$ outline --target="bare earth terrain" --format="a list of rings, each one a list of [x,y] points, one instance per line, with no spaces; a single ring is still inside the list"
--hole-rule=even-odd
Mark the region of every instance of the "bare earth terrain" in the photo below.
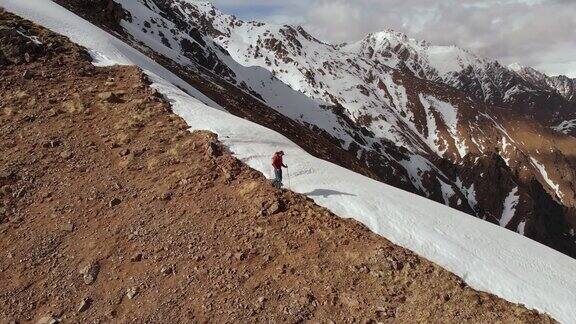
[[[212,133],[187,131],[186,123],[170,111],[170,107],[149,87],[143,74],[134,67],[95,68],[84,50],[65,39],[0,10],[0,322],[70,323],[105,322],[323,322],[552,323],[553,319],[466,286],[460,279],[430,262],[374,234],[358,223],[337,217],[300,194],[274,189],[268,180],[230,155]]]

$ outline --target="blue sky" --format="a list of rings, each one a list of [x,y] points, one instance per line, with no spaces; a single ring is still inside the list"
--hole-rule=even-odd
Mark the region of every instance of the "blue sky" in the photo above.
[[[380,0],[286,0],[282,1],[268,0],[213,0],[214,5],[226,13],[234,14],[245,20],[257,20],[279,23],[301,24],[313,35],[325,41],[335,43],[355,41],[360,39],[368,33],[390,28],[405,33],[414,38],[427,40],[435,44],[446,45],[452,44],[471,49],[479,54],[500,60],[504,64],[519,63],[523,65],[532,66],[552,75],[563,74],[576,78],[576,0]]]

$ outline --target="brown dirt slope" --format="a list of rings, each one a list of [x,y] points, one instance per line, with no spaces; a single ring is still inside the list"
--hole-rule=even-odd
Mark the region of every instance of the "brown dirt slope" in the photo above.
[[[212,133],[187,131],[187,126],[147,85],[146,78],[134,67],[94,68],[85,52],[65,39],[0,10],[0,322],[205,322],[296,322],[307,320],[322,322],[430,322],[551,323],[550,318],[485,293],[474,291],[453,275],[430,262],[379,237],[354,221],[341,219],[301,195],[274,189],[268,180],[227,153]],[[23,35],[38,36],[43,45],[34,45]]]

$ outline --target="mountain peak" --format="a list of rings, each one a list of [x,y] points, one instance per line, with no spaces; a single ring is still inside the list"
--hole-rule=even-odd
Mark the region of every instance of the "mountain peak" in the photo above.
[[[217,11],[220,12],[211,2],[202,0],[198,1],[194,0],[179,0],[182,2],[190,4],[202,9],[212,10],[212,9]]]
[[[407,41],[409,40],[409,37],[404,33],[396,31],[392,29],[385,29],[385,30],[369,33],[365,38],[381,39],[393,37]]]
[[[406,33],[396,31],[392,29],[386,29],[381,31],[369,33],[359,42],[364,43],[370,43],[378,46],[381,44],[403,44],[410,43],[417,44],[422,46],[424,45],[428,46],[429,44],[426,42],[421,42],[413,38],[410,38]]]
[[[192,7],[195,12],[199,14],[205,15],[214,18],[219,17],[223,19],[230,18],[237,18],[232,15],[225,13],[216,7],[209,1],[183,0],[174,0],[172,5],[179,9],[180,11],[184,12],[188,11],[186,9]]]
[[[514,62],[508,66],[509,69],[515,72],[517,72],[521,71],[525,67],[521,65],[517,62]]]

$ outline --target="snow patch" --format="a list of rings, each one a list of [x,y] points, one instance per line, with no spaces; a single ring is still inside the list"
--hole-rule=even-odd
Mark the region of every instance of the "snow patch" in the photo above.
[[[458,132],[458,112],[456,107],[449,103],[438,99],[432,96],[426,96],[420,93],[419,98],[425,110],[427,117],[427,123],[429,131],[428,134],[434,133],[435,134],[432,138],[435,144],[438,139],[437,121],[436,121],[435,116],[432,112],[433,109],[438,115],[442,121],[451,137],[453,138],[454,142],[460,156],[460,157],[464,157],[468,151],[466,145],[460,140]]]
[[[423,185],[422,180],[424,173],[432,171],[433,167],[430,161],[419,155],[410,155],[408,160],[403,160],[398,162],[407,170],[410,177],[412,184],[421,191],[425,193],[428,192],[425,186]]]
[[[553,181],[549,176],[544,165],[542,164],[534,158],[530,157],[533,166],[538,170],[542,177],[545,181],[555,192],[558,198],[562,201],[564,195],[561,191],[560,186]]]
[[[565,134],[569,134],[575,127],[576,129],[576,119],[574,119],[570,120],[564,121],[558,125],[557,125],[551,128],[556,131]]]
[[[521,221],[523,222],[520,222],[517,228],[517,230],[520,235],[524,235],[525,231],[525,229],[526,221]]]
[[[514,216],[516,212],[516,208],[519,202],[518,187],[514,187],[505,199],[502,213],[499,224],[505,228]]]
[[[450,198],[454,196],[455,194],[453,187],[449,184],[446,183],[441,180],[439,180],[439,181],[441,185],[441,189],[443,197],[444,202],[448,207],[450,204]]]
[[[43,45],[43,44],[39,39],[37,36],[32,36],[28,35],[22,31],[18,29],[17,28],[17,33],[32,41],[34,44],[39,45]]]
[[[470,206],[474,209],[476,208],[477,202],[476,193],[474,188],[474,184],[473,184],[468,188],[464,186],[460,178],[458,176],[455,183],[456,185],[464,195],[466,198]]]

